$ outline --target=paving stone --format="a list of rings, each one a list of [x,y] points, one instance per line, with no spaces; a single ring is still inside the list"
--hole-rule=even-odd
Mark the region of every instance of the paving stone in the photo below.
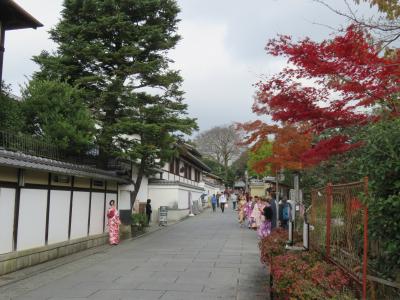
[[[154,300],[162,298],[160,297],[166,292],[156,291],[134,290],[133,291],[121,290],[101,290],[91,296],[87,299],[102,300]]]
[[[138,239],[121,243],[118,247],[104,247],[101,252],[90,255],[33,275],[26,279],[0,288],[0,300],[25,300],[108,299],[135,299],[189,300],[204,299],[268,299],[267,285],[268,281],[267,271],[260,263],[257,237],[256,233],[238,226],[235,213],[228,211],[224,214],[212,214],[206,211],[205,213]]]

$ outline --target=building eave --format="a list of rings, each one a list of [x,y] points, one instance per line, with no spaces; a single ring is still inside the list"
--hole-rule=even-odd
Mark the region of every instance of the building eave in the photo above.
[[[16,3],[12,0],[0,0],[0,20],[5,30],[14,30],[19,29],[32,28],[36,29],[44,25],[41,23],[21,7]]]
[[[102,180],[110,180],[122,183],[129,183],[129,180],[118,175],[113,172],[111,172],[87,166],[68,163],[49,159],[32,156],[16,152],[13,152],[5,150],[0,150],[0,166],[11,167],[25,169],[30,169],[34,170],[79,177],[99,179]]]
[[[179,186],[194,189],[201,191],[204,191],[204,188],[199,186],[195,186],[190,184],[178,181],[172,181],[156,179],[149,179],[148,187],[155,186]]]

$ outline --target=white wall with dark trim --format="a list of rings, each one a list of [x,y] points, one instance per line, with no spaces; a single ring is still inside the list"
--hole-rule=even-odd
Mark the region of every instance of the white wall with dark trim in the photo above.
[[[73,180],[68,184],[53,184],[53,180],[44,180],[43,172],[36,178],[43,178],[34,183],[31,179],[27,187],[18,185],[16,181],[0,181],[0,255],[8,253],[36,248],[85,237],[98,235],[108,231],[106,212],[109,206],[108,202],[112,199],[118,200],[118,190],[107,190],[107,185],[92,187],[72,187]],[[29,171],[29,177],[34,178],[34,171]]]

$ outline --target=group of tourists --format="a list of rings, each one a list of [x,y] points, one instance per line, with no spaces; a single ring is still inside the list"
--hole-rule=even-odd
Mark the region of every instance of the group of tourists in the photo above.
[[[241,227],[248,227],[249,229],[256,230],[259,237],[263,238],[269,235],[273,229],[280,226],[286,229],[290,215],[288,213],[290,205],[284,200],[278,205],[276,201],[276,195],[274,192],[270,192],[266,197],[253,196],[253,197],[247,194],[243,194],[239,195],[238,212],[238,218]]]
[[[222,213],[224,213],[225,209],[226,208],[228,207],[227,200],[227,195],[224,193],[216,193],[218,194],[213,194],[211,197],[211,203],[213,212],[215,212],[217,207],[220,207]]]

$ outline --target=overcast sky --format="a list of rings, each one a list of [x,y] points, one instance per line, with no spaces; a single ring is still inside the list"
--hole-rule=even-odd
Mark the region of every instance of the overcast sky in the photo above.
[[[251,111],[255,89],[253,85],[260,80],[261,76],[267,76],[276,73],[285,65],[285,61],[267,55],[263,49],[268,39],[275,37],[278,33],[291,35],[297,38],[308,36],[317,40],[328,37],[332,30],[316,23],[334,27],[345,26],[346,21],[319,4],[311,0],[177,0],[181,8],[179,31],[183,38],[175,50],[171,51],[171,57],[176,61],[175,67],[181,70],[184,80],[184,88],[190,116],[197,118],[201,130],[205,130],[217,125],[248,121],[256,118]],[[11,84],[15,94],[19,94],[20,87],[38,67],[30,60],[32,56],[40,53],[42,49],[51,50],[56,48],[46,32],[58,22],[63,0],[15,0],[19,4],[45,25],[42,28],[7,32],[6,39],[6,48],[3,77],[6,82]],[[336,8],[346,9],[343,0],[326,0]],[[361,13],[368,13],[372,11],[365,6],[358,9]]]

